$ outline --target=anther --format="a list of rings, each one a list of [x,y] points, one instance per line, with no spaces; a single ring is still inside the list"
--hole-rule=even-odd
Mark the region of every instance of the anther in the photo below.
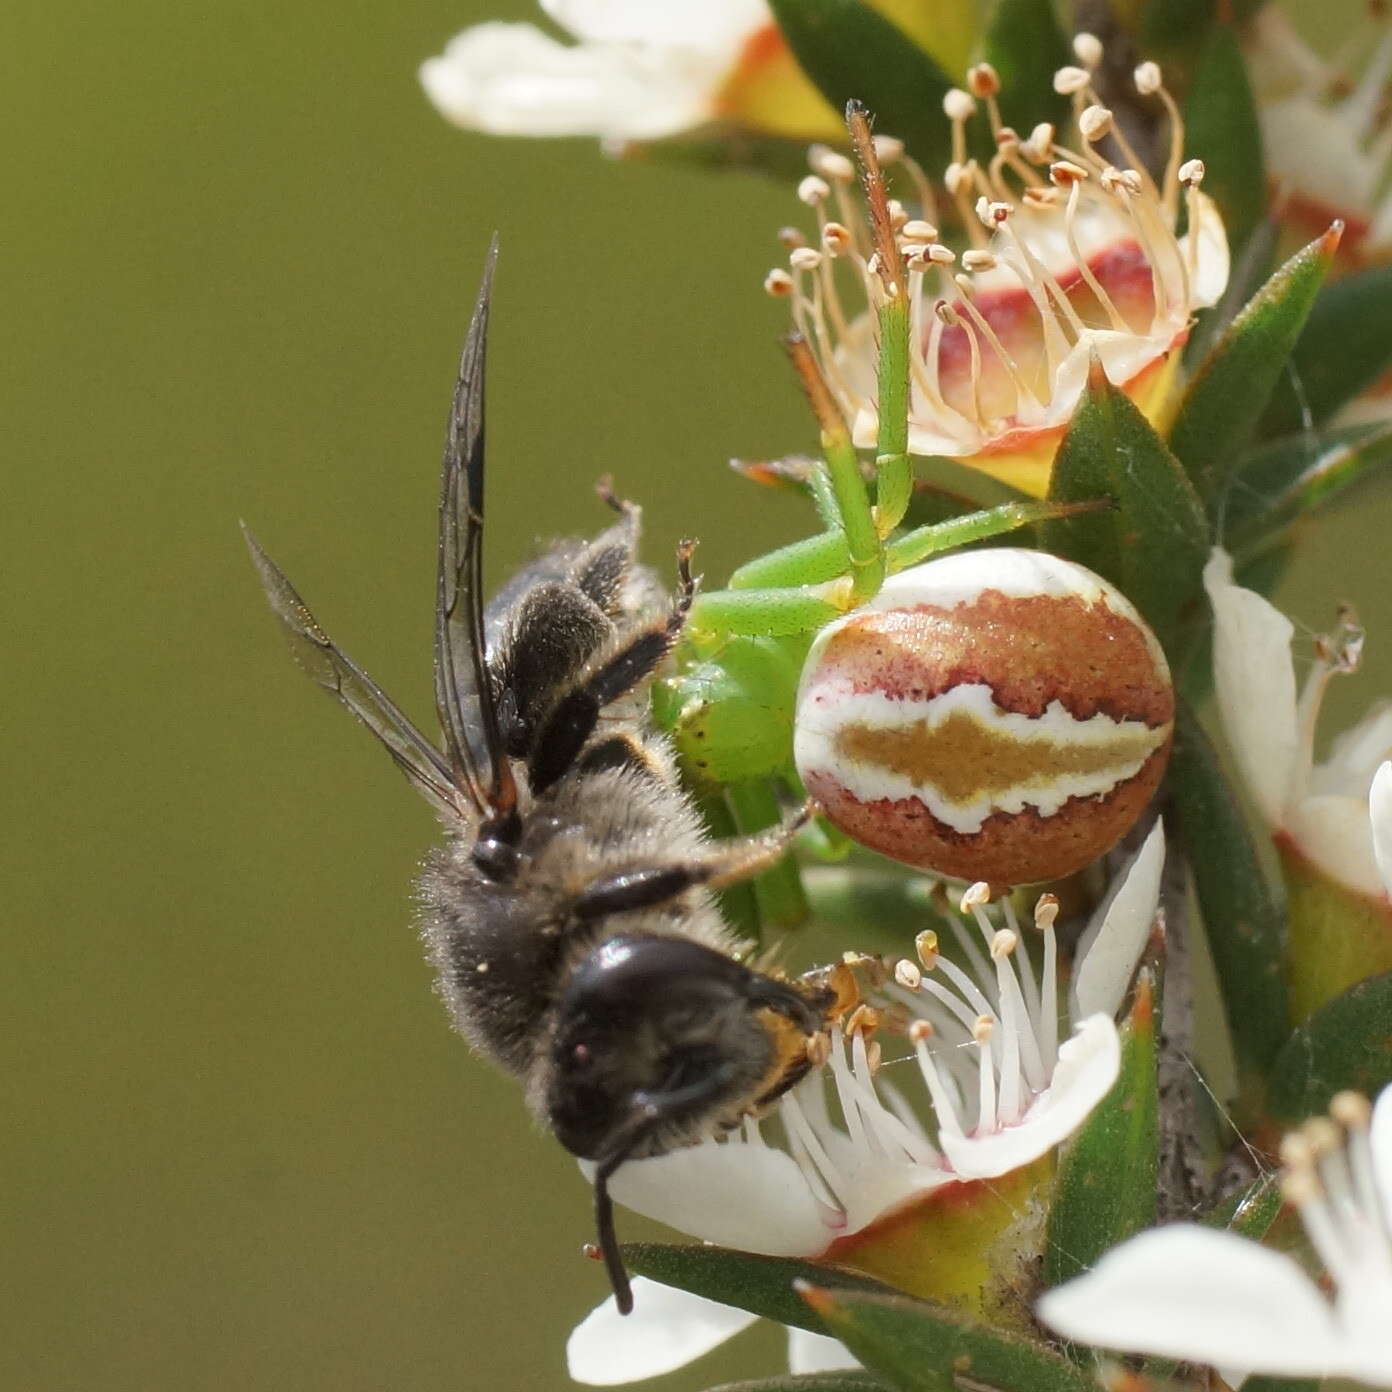
[[[1322,1192],[1317,1178],[1312,1170],[1286,1170],[1280,1177],[1280,1190],[1284,1199],[1293,1206],[1299,1207],[1314,1202]]]
[[[1362,1094],[1349,1090],[1344,1090],[1334,1095],[1329,1104],[1330,1115],[1337,1122],[1349,1130],[1366,1130],[1370,1125],[1372,1110],[1370,1102]]]
[[[850,250],[853,244],[852,236],[848,228],[840,222],[828,221],[822,229],[821,237],[823,248],[833,257],[840,257]]]
[[[779,242],[785,249],[790,250],[807,245],[807,239],[801,229],[791,226],[786,226],[779,229],[776,235]]]
[[[967,85],[972,96],[983,99],[997,96],[1001,89],[1000,78],[995,68],[990,63],[982,62],[971,67],[967,73]]]
[[[1003,152],[1012,153],[1020,147],[1021,142],[1019,134],[1013,127],[1001,126],[995,133],[995,140],[998,148]]]
[[[995,1025],[994,1018],[986,1013],[976,1017],[971,1028],[972,1039],[979,1044],[984,1044],[990,1039],[994,1031]]]
[[[976,103],[968,92],[958,88],[950,88],[943,98],[943,110],[948,119],[954,121],[966,121],[976,112]]]
[[[1144,61],[1135,68],[1134,75],[1134,80],[1137,91],[1143,95],[1152,95],[1159,91],[1163,83],[1162,73],[1158,64],[1153,61]]]
[[[1088,143],[1094,144],[1106,137],[1111,132],[1113,125],[1113,114],[1108,108],[1098,105],[1092,105],[1083,110],[1078,117],[1078,126],[1080,132]]]
[[[809,164],[814,173],[832,182],[851,183],[855,178],[855,166],[848,157],[823,145],[813,145],[809,151]]]
[[[935,968],[940,954],[937,934],[931,930],[924,930],[915,936],[915,949],[920,963],[924,970],[931,971]]]
[[[1194,158],[1183,162],[1178,171],[1178,179],[1185,187],[1196,187],[1203,182],[1206,171],[1205,163],[1200,159]]]
[[[800,247],[792,250],[789,257],[789,264],[796,271],[809,271],[816,270],[822,263],[823,257],[821,252],[811,247]]]
[[[999,263],[995,255],[987,251],[975,250],[968,250],[963,252],[961,259],[961,264],[965,270],[972,273],[988,271],[995,269]]]
[[[1072,46],[1075,57],[1085,69],[1094,70],[1100,65],[1104,52],[1102,43],[1096,35],[1088,32],[1079,32],[1073,36]]]
[[[993,960],[1000,960],[1012,954],[1018,945],[1018,937],[1014,932],[1008,929],[999,929],[993,934],[990,945],[990,952]]]
[[[1309,1119],[1304,1125],[1302,1130],[1316,1158],[1322,1158],[1339,1150],[1342,1143],[1342,1137],[1336,1124],[1328,1117],[1321,1116]]]
[[[830,1042],[827,1036],[823,1034],[817,1034],[808,1037],[805,1042],[805,1055],[809,1064],[814,1068],[822,1067],[830,1058],[831,1048]]]
[[[1049,172],[1051,181],[1058,187],[1069,187],[1085,181],[1088,177],[1087,170],[1072,161],[1060,160],[1050,165]]]
[[[932,242],[936,240],[939,234],[937,228],[929,222],[919,219],[914,219],[906,222],[900,230],[900,234],[906,241],[915,242]]]
[[[896,199],[888,199],[886,204],[892,228],[899,233],[909,221],[909,216],[902,203]]]
[[[1021,145],[1020,149],[1023,156],[1032,162],[1041,165],[1047,163],[1050,159],[1055,139],[1056,131],[1053,123],[1041,122],[1032,129],[1030,135]]]
[[[968,887],[961,897],[960,902],[961,913],[969,913],[979,907],[983,907],[991,903],[991,890],[988,882],[976,882]]]
[[[1036,928],[1042,931],[1047,931],[1053,927],[1060,910],[1059,898],[1050,893],[1045,893],[1039,897],[1035,904],[1033,917]]]
[[[1282,1138],[1278,1153],[1282,1164],[1287,1170],[1294,1171],[1313,1170],[1315,1158],[1313,1150],[1303,1132],[1293,1132]]]
[[[1081,67],[1069,65],[1060,68],[1053,74],[1053,90],[1060,95],[1072,95],[1082,91],[1090,85],[1091,78],[1089,73]]]
[[[808,175],[801,180],[797,188],[797,197],[805,204],[809,206],[816,206],[823,202],[830,194],[829,184],[822,178],[816,175]]]
[[[910,1025],[908,1033],[910,1041],[916,1045],[926,1042],[934,1036],[933,1026],[927,1020],[917,1019]]]
[[[905,153],[904,141],[892,136],[876,134],[873,138],[873,145],[876,156],[882,163],[894,163],[902,159]]]
[[[917,990],[921,986],[922,976],[919,966],[906,959],[902,959],[896,963],[894,974],[896,982],[901,986],[910,990]]]
[[[867,1065],[871,1074],[877,1073],[882,1063],[882,1049],[878,1039],[871,1038],[867,1040],[866,1053]]]
[[[943,180],[945,188],[949,194],[955,197],[969,177],[967,166],[955,161],[948,165],[944,171]]]
[[[925,254],[929,262],[944,266],[953,264],[956,259],[956,254],[944,244],[935,242],[928,245],[925,250]]]
[[[781,268],[774,268],[768,272],[764,280],[763,285],[765,292],[773,297],[785,297],[791,294],[794,288],[794,282],[792,276],[786,271]]]

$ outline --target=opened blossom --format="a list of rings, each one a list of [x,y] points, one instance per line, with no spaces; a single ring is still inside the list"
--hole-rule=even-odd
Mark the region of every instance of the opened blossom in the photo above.
[[[1046,493],[1053,454],[1085,387],[1090,360],[1099,358],[1109,378],[1155,419],[1164,413],[1194,312],[1217,301],[1227,283],[1229,260],[1225,231],[1215,206],[1201,191],[1203,163],[1184,159],[1182,118],[1156,63],[1141,63],[1134,84],[1169,125],[1169,154],[1158,181],[1145,169],[1092,85],[1103,46],[1086,33],[1074,41],[1080,64],[1057,72],[1054,86],[1072,97],[1075,131],[1071,137],[1043,122],[1024,135],[1002,123],[997,99],[1001,80],[986,63],[970,70],[967,90],[953,88],[943,101],[955,153],[941,179],[971,244],[956,252],[939,236],[940,209],[927,176],[894,139],[877,139],[880,161],[905,175],[891,211],[907,272],[911,311],[909,448],[916,455],[955,457],[1037,496]],[[824,375],[853,423],[856,446],[870,449],[878,440],[876,311],[884,296],[868,225],[852,199],[855,170],[849,160],[829,149],[815,149],[799,196],[817,215],[816,237],[789,232],[789,265],[766,278],[766,289],[791,300],[794,323],[815,348]],[[996,152],[984,165],[969,153],[968,128],[983,107]],[[1189,230],[1176,234],[1183,209]]]
[[[1392,68],[1392,34],[1380,9],[1365,23],[1373,30],[1349,38],[1332,62],[1317,55],[1274,4],[1260,8],[1249,24],[1245,47],[1255,92],[1268,172],[1275,187],[1277,209],[1302,226],[1319,232],[1337,217],[1347,225],[1343,244],[1368,259],[1384,259],[1392,250],[1392,128],[1387,97]]]
[[[1337,991],[1392,965],[1392,701],[1377,702],[1361,721],[1331,741],[1328,759],[1318,764],[1313,755],[1321,702],[1333,676],[1357,670],[1364,633],[1347,614],[1335,633],[1316,641],[1313,661],[1299,692],[1290,649],[1295,627],[1265,598],[1234,583],[1229,555],[1216,549],[1205,569],[1204,581],[1214,613],[1214,674],[1219,709],[1232,752],[1248,791],[1276,841],[1290,900],[1290,979],[1294,1012],[1301,1018]]]
[[[1392,1303],[1392,1089],[1388,1088],[1372,1107],[1358,1094],[1340,1093],[1331,1102],[1331,1118],[1318,1118],[1287,1139],[1282,1148],[1284,1198],[1297,1210],[1327,1282],[1317,1284],[1293,1258],[1226,1231],[1185,1223],[1148,1230],[1113,1249],[1087,1274],[1044,1295],[1036,1305],[1040,1319],[1066,1337],[1101,1346],[1217,1365],[1234,1385],[1251,1373],[1299,1377],[1343,1377],[1392,1388],[1392,1340],[1387,1325]]]
[[[762,0],[540,0],[545,14],[573,36],[574,42],[560,41],[531,24],[494,22],[471,27],[454,38],[441,56],[428,59],[419,70],[423,88],[440,113],[457,125],[503,135],[558,136],[592,135],[616,141],[658,139],[722,122],[755,131],[804,139],[837,134],[840,120],[796,64]]]
[[[1048,1172],[1035,1172],[1113,1087],[1120,1066],[1120,1038],[1115,1019],[1153,925],[1165,842],[1159,823],[1124,865],[1079,940],[1064,1012],[1054,925],[1058,904],[1046,894],[1025,925],[1007,900],[992,904],[985,885],[973,886],[963,898],[963,919],[951,918],[961,964],[944,956],[933,933],[920,934],[916,956],[870,972],[867,997],[832,1034],[826,1061],[761,1118],[748,1117],[738,1131],[668,1155],[627,1163],[613,1176],[610,1192],[621,1204],[707,1241],[768,1255],[830,1260],[947,1299],[942,1282],[984,1283],[975,1270],[933,1272],[933,1237],[914,1243],[914,1226],[981,1218],[986,1226],[1007,1214],[1012,1251],[1034,1237],[1017,1226],[1043,1216],[1033,1191]],[[571,1346],[572,1375],[586,1381],[625,1381],[667,1370],[669,1339],[693,1357],[743,1329],[750,1318],[663,1295],[647,1311],[640,1291],[633,1315],[621,1320],[610,1297],[577,1331]],[[966,1237],[976,1260],[985,1261],[997,1231]],[[881,1040],[895,1031],[906,1045],[899,1057],[885,1061]],[[1039,971],[1023,949],[1026,934],[1039,936]],[[944,1214],[935,1214],[935,1195],[952,1197]],[[624,1377],[602,1375],[607,1368],[628,1370]]]

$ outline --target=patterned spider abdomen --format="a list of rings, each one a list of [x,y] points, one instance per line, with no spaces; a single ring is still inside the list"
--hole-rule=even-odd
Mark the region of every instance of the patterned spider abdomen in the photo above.
[[[801,778],[832,821],[856,840],[896,860],[957,879],[1015,885],[1054,879],[1078,870],[1112,847],[1138,819],[1161,781],[1173,738],[1174,695],[1168,665],[1157,639],[1129,601],[1111,584],[1079,565],[1036,551],[1002,548],[955,553],[891,576],[873,601],[827,626],[815,639],[804,668],[796,707],[795,756]]]

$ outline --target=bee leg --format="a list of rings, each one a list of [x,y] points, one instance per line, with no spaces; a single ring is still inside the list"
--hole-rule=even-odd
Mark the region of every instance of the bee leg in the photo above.
[[[571,911],[582,920],[593,920],[613,914],[662,904],[697,886],[716,888],[759,874],[776,862],[786,851],[791,840],[815,812],[810,802],[779,826],[754,836],[715,844],[707,854],[678,864],[655,865],[613,874],[592,881],[576,898]]]
[[[666,619],[644,630],[598,666],[582,682],[559,701],[536,736],[529,761],[529,782],[534,793],[540,793],[570,769],[595,728],[601,710],[652,675],[680,637],[695,593],[695,582],[689,567],[694,543],[686,542],[678,548],[680,589]]]
[[[638,505],[617,497],[612,490],[612,480],[606,475],[595,487],[602,500],[620,514],[621,520],[585,547],[573,564],[571,571],[573,581],[583,593],[612,618],[619,613],[624,592],[636,555],[641,515]]]

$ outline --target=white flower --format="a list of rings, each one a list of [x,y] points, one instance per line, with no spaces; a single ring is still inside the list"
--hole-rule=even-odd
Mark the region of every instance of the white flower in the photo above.
[[[1336,1291],[1332,1302],[1291,1258],[1225,1231],[1179,1223],[1141,1233],[1104,1256],[1093,1271],[1042,1296],[1036,1308],[1041,1319],[1066,1337],[1101,1346],[1214,1364],[1235,1384],[1250,1372],[1295,1376],[1341,1376],[1392,1388],[1392,1087],[1382,1092],[1370,1122],[1367,1100],[1347,1092],[1336,1097],[1331,1110],[1345,1132],[1325,1118],[1310,1123],[1282,1147],[1284,1196],[1298,1209],[1312,1245]]]
[[[467,29],[453,39],[442,56],[425,61],[419,76],[429,98],[446,118],[459,125],[496,134],[546,136],[595,135],[614,140],[653,139],[684,132],[722,118],[777,133],[806,137],[837,128],[834,116],[796,66],[761,0],[540,0],[547,15],[577,38],[574,44],[561,43],[530,24],[490,22]]]
[[[943,103],[953,136],[953,158],[941,178],[973,245],[959,255],[939,240],[938,209],[924,172],[892,141],[880,141],[881,159],[903,166],[902,196],[919,204],[915,215],[900,205],[893,213],[908,275],[911,315],[910,449],[917,455],[955,457],[1038,496],[1046,493],[1053,454],[1084,389],[1091,360],[1099,357],[1109,378],[1154,416],[1164,405],[1195,310],[1215,303],[1227,285],[1229,254],[1221,216],[1199,187],[1205,173],[1200,160],[1183,161],[1183,122],[1154,62],[1135,70],[1139,100],[1164,107],[1170,122],[1170,156],[1158,183],[1125,141],[1083,67],[1061,69],[1054,84],[1072,95],[1075,135],[1041,122],[1025,138],[1002,122],[997,100],[999,77],[985,64],[970,70],[970,92],[953,88]],[[871,256],[871,237],[851,198],[855,169],[841,156],[813,149],[813,175],[798,190],[819,219],[816,243],[790,247],[789,270],[777,270],[765,283],[770,292],[790,297],[795,324],[818,354],[820,368],[853,424],[856,445],[876,445],[877,307],[884,293]],[[970,156],[967,132],[981,102],[995,135],[996,154],[985,166]],[[1080,51],[1100,62],[1101,44],[1080,34]],[[844,284],[855,284],[853,303],[843,306]],[[1176,235],[1183,203],[1189,231]],[[843,285],[834,266],[850,267]]]
[[[1303,690],[1298,696],[1290,649],[1294,625],[1264,598],[1235,584],[1230,556],[1216,548],[1205,569],[1204,581],[1214,612],[1214,670],[1218,704],[1231,749],[1248,790],[1278,843],[1354,893],[1386,904],[1392,886],[1392,701],[1376,704],[1362,721],[1333,741],[1327,762],[1313,763],[1314,734],[1322,697],[1332,675],[1356,668],[1362,632],[1349,623],[1333,639],[1321,640]]]
[[[630,1316],[619,1316],[612,1299],[601,1304],[573,1330],[567,1345],[568,1370],[573,1380],[591,1385],[612,1386],[658,1376],[682,1367],[718,1346],[756,1321],[756,1315],[638,1277],[632,1282],[636,1308]],[[789,1372],[798,1374],[859,1368],[860,1364],[838,1340],[792,1327],[787,1331]]]
[[[1038,977],[1019,946],[1023,930],[1007,900],[988,912],[985,886],[973,886],[962,901],[982,934],[979,942],[954,919],[969,971],[940,956],[934,934],[920,934],[918,962],[902,961],[877,989],[878,1007],[861,1006],[833,1036],[827,1067],[803,1081],[777,1105],[780,1140],[763,1134],[769,1123],[747,1118],[740,1132],[663,1156],[627,1163],[610,1180],[611,1194],[628,1207],[707,1241],[769,1255],[811,1258],[952,1182],[997,1177],[1026,1166],[1065,1140],[1110,1089],[1119,1071],[1120,1043],[1114,1020],[1154,921],[1164,853],[1160,823],[1123,867],[1079,942],[1068,1011],[1075,1032],[1059,1043],[1054,899],[1043,896],[1034,919],[1043,940],[1043,971]],[[666,1294],[656,1308],[631,1325],[616,1314],[612,1296],[581,1325],[572,1342],[572,1361],[593,1372],[637,1366],[657,1370],[641,1341],[636,1351],[617,1351],[632,1326],[638,1341],[654,1340],[650,1320],[671,1321],[672,1338],[693,1357],[748,1323],[733,1312],[719,1316]],[[913,1050],[896,1065],[882,1065],[874,1027],[891,1011],[900,1014]],[[921,1118],[909,1090],[920,1087],[931,1105],[932,1128]]]
[[[1351,60],[1355,76],[1341,70],[1341,62],[1327,63],[1305,44],[1288,19],[1273,5],[1265,6],[1252,18],[1245,47],[1257,100],[1266,164],[1277,187],[1277,206],[1307,226],[1321,231],[1336,216],[1348,223],[1347,241],[1367,257],[1382,257],[1392,250],[1392,199],[1388,195],[1388,176],[1392,169],[1392,143],[1389,139],[1385,96],[1392,65],[1392,32],[1385,31],[1371,42],[1366,35],[1350,36],[1340,60]]]

